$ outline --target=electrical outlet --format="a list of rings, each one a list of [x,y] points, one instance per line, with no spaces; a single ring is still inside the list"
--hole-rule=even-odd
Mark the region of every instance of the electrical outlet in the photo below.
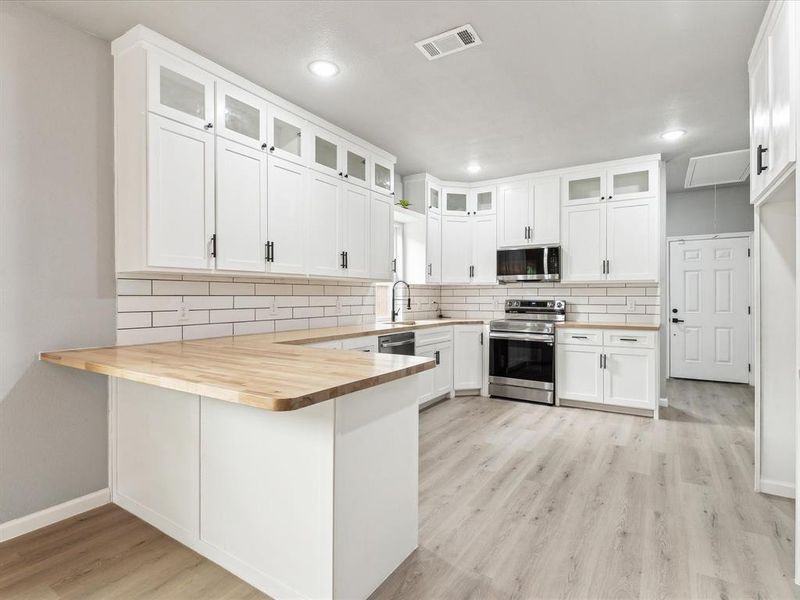
[[[336,302],[336,311],[337,313],[341,313],[342,309],[342,304],[341,297],[337,297]]]
[[[188,304],[185,302],[179,303],[178,312],[178,318],[177,316],[179,322],[184,322],[188,321],[190,317]]]
[[[275,297],[270,298],[270,299],[267,304],[268,312],[269,316],[276,316],[277,314],[277,310],[276,301]]]
[[[635,312],[636,308],[636,301],[634,297],[629,297],[627,303],[627,311],[630,312]]]

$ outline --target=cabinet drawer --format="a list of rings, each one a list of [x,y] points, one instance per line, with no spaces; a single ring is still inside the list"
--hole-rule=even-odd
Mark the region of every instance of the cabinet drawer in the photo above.
[[[647,331],[606,330],[603,333],[605,346],[620,347],[630,347],[655,348],[655,332]]]
[[[377,337],[373,336],[363,336],[365,337],[349,338],[341,340],[342,348],[346,350],[357,350],[365,352],[378,352],[378,344]]]
[[[599,346],[603,344],[603,330],[567,329],[559,329],[557,332],[557,343],[561,344],[584,345],[595,345]]]
[[[417,347],[424,345],[450,341],[452,340],[452,327],[440,327],[432,329],[421,330],[415,331],[415,342]]]

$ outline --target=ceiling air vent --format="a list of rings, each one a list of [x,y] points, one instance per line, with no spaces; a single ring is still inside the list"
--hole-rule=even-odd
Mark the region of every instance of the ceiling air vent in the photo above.
[[[716,185],[742,183],[748,178],[750,161],[749,150],[746,149],[714,154],[690,158],[685,181],[685,188],[691,188],[702,187]]]
[[[416,43],[416,47],[430,60],[437,59],[447,55],[462,51],[481,44],[482,42],[472,26],[467,24],[429,38]]]

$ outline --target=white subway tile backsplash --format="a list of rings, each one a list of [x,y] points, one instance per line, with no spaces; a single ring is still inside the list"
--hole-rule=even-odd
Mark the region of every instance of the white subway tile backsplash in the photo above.
[[[229,309],[234,307],[234,297],[228,296],[183,296],[183,302],[187,304],[189,310],[216,309]]]
[[[150,295],[152,290],[152,280],[128,279],[117,279],[117,295],[121,296],[126,295]]]
[[[281,295],[292,295],[292,285],[284,284],[257,284],[255,287],[255,293],[258,295],[272,296]]]
[[[309,296],[276,296],[275,299],[277,307],[305,307],[309,306]]]
[[[263,309],[255,309],[255,320],[270,320],[287,319],[292,318],[292,307],[285,307],[283,308],[278,308],[273,311],[267,308]]]
[[[117,329],[142,328],[151,327],[152,321],[152,312],[135,312],[130,313],[118,313],[117,325]]]
[[[230,309],[228,310],[214,310],[210,311],[210,323],[220,323],[250,321],[255,321],[255,309]]]
[[[209,322],[209,311],[205,310],[200,310],[196,311],[190,310],[188,319],[184,321],[179,320],[179,311],[157,312],[152,312],[152,326],[157,327],[183,325],[205,324]]]
[[[288,319],[284,320],[275,321],[275,331],[285,331],[307,329],[309,328],[309,324],[308,319]]]
[[[233,308],[265,308],[270,307],[275,300],[275,297],[271,296],[233,296]]]
[[[256,284],[250,283],[244,283],[212,282],[210,285],[210,295],[254,295]]]
[[[182,339],[182,327],[166,327],[162,328],[122,329],[117,331],[117,345],[123,345],[154,343],[172,341],[178,341]]]
[[[137,312],[154,311],[177,310],[183,300],[181,296],[120,296],[117,300],[118,312]]]
[[[218,323],[216,324],[192,325],[183,327],[183,338],[184,340],[214,337],[221,337],[233,335],[233,323]]]
[[[163,295],[190,295],[195,296],[204,295],[208,295],[209,291],[209,282],[187,281],[170,281],[154,280],[152,283],[152,293],[154,296]]]
[[[265,333],[272,333],[275,329],[275,321],[252,321],[250,322],[241,322],[233,324],[233,335],[241,335]]]

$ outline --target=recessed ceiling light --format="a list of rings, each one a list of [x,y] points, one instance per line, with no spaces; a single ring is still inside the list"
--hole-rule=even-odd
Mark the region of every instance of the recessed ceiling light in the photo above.
[[[331,62],[322,60],[317,60],[309,64],[308,67],[311,72],[318,76],[326,78],[334,76],[340,71],[337,65]]]
[[[478,173],[481,169],[480,165],[476,163],[472,163],[467,166],[467,170],[468,172],[473,174]]]
[[[661,134],[662,139],[669,140],[669,141],[676,140],[685,135],[687,131],[678,129],[680,130],[673,130],[665,132]]]

